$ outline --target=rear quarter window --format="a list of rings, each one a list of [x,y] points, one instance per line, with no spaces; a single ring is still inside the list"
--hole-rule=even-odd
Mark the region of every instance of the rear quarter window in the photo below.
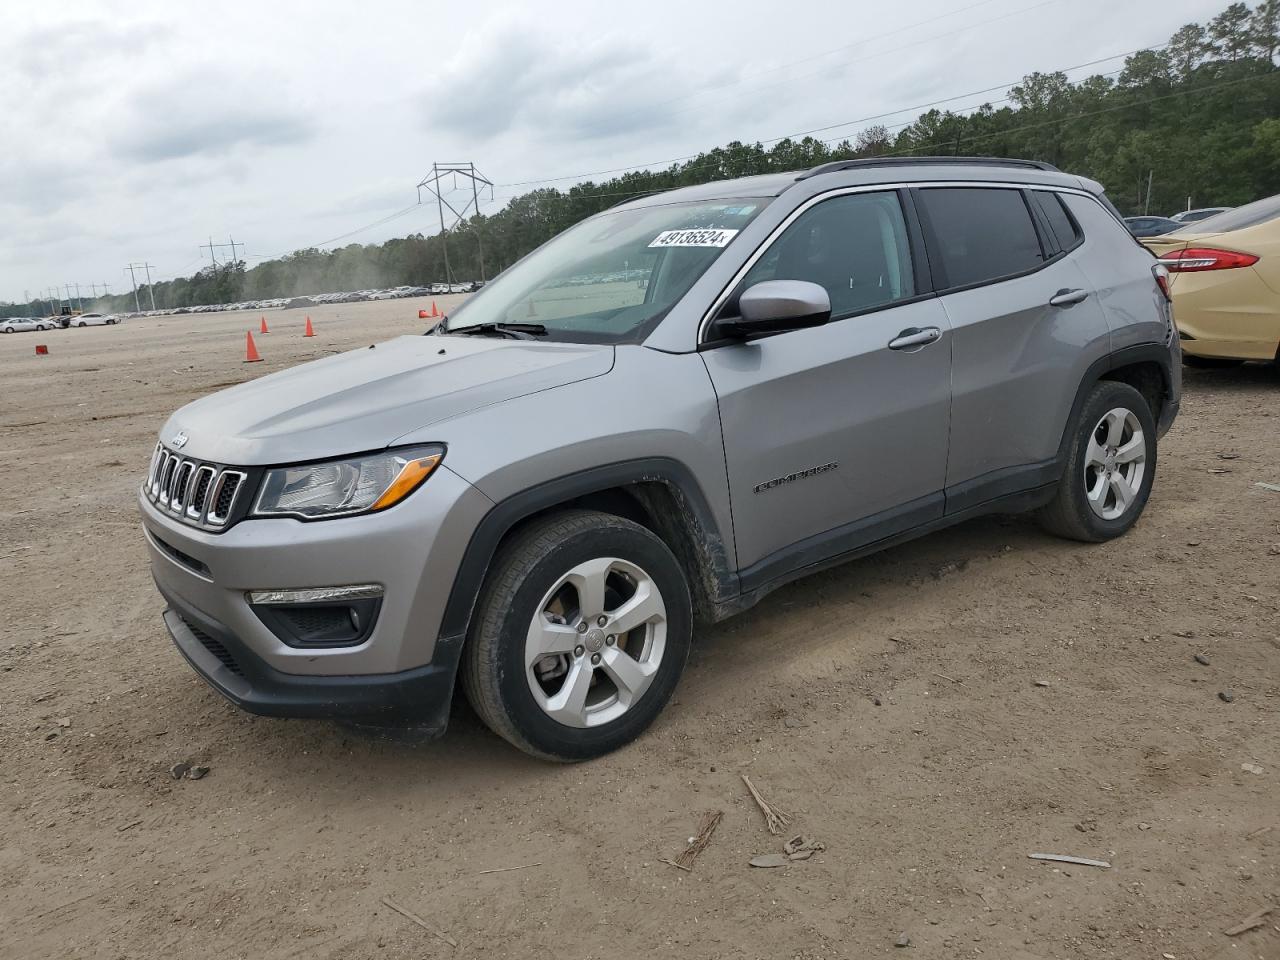
[[[1035,269],[1043,262],[1044,256],[1031,215],[1020,189],[969,187],[921,188],[916,195],[931,263],[936,274],[941,274],[939,286],[948,289],[970,286],[1002,279]]]
[[[1031,192],[1043,214],[1052,235],[1060,250],[1069,251],[1083,239],[1079,229],[1067,211],[1059,195],[1055,192],[1038,190]]]

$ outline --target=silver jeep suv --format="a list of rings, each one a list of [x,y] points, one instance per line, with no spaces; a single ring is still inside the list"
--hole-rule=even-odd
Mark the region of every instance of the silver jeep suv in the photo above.
[[[730,617],[794,578],[981,514],[1035,510],[1048,530],[1083,542],[1116,538],[1136,522],[1152,490],[1158,444],[1180,405],[1180,355],[1162,268],[1130,236],[1098,184],[1035,162],[955,158],[839,161],[807,171],[704,184],[634,200],[583,221],[508,269],[427,336],[409,336],[292,368],[195,401],[166,423],[139,500],[155,580],[168,605],[163,617],[181,654],[217,691],[250,712],[445,729],[457,680],[486,725],[521,749],[545,758],[581,761],[639,736],[668,701],[685,665],[695,624]]]

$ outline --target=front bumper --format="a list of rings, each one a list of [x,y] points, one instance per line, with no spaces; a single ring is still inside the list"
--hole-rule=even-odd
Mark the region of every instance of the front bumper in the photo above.
[[[430,724],[432,717],[446,717],[462,637],[440,637],[441,619],[459,565],[474,528],[493,504],[475,488],[442,466],[422,489],[395,507],[377,514],[308,523],[286,518],[244,520],[218,534],[184,524],[140,495],[140,509],[156,585],[168,604],[165,622],[183,656],[220,693],[251,712],[273,715],[403,719]],[[324,648],[289,646],[264,623],[248,602],[247,591],[341,586],[359,583],[378,584],[385,590],[372,631],[355,645]]]
[[[446,730],[463,637],[437,639],[431,662],[425,666],[392,674],[331,676],[285,674],[269,666],[233,633],[161,587],[160,591],[169,605],[162,617],[177,648],[190,665],[212,688],[238,707],[260,716],[343,719],[372,723],[410,723],[429,734]]]

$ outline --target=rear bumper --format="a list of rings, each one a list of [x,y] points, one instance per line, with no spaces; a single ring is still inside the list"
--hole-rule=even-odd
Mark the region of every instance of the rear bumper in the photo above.
[[[1277,307],[1277,296],[1254,267],[1244,269],[1224,270],[1177,274],[1172,287],[1179,330],[1183,333],[1182,350],[1189,355],[1200,357],[1265,361],[1275,359],[1280,342],[1280,311]]]
[[[410,723],[427,733],[443,734],[447,724],[463,637],[437,639],[430,664],[393,674],[330,676],[286,674],[270,666],[223,624],[214,621],[157,583],[168,605],[162,617],[175,645],[190,665],[211,687],[235,705],[254,714],[279,717],[345,719],[373,723]]]

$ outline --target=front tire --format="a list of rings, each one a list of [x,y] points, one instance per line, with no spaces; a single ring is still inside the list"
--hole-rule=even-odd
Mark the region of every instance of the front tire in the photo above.
[[[1141,515],[1151,492],[1156,466],[1156,422],[1145,397],[1130,385],[1114,381],[1101,381],[1092,388],[1074,424],[1072,442],[1064,473],[1054,499],[1040,511],[1038,519],[1046,530],[1066,538],[1089,542],[1103,542],[1127,532]]]
[[[639,736],[660,713],[676,687],[688,657],[692,630],[692,602],[685,574],[668,546],[648,529],[618,516],[576,509],[532,522],[501,549],[486,581],[463,656],[463,684],[470,703],[490,729],[526,753],[561,762],[583,761],[615,750]]]

